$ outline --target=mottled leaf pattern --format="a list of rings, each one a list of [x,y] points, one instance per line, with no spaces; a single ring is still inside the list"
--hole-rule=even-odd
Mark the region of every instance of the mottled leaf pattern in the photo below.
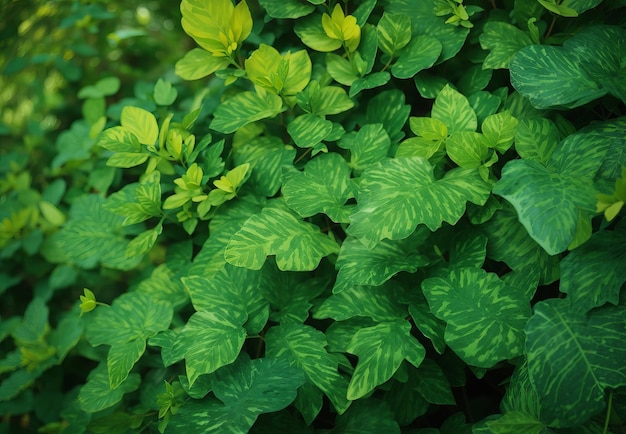
[[[278,95],[267,93],[263,95],[247,91],[236,95],[220,104],[215,110],[214,117],[210,125],[211,128],[222,133],[231,133],[244,126],[252,122],[267,118],[272,118],[283,111],[282,100]]]
[[[503,360],[510,359],[523,354],[524,336],[524,326],[530,315],[530,304],[528,298],[520,291],[505,284],[494,274],[489,274],[482,269],[466,268],[453,270],[445,278],[437,277],[426,279],[422,284],[423,291],[434,314],[446,323],[445,336],[446,343],[469,365],[488,368]]]
[[[417,225],[424,224],[433,232],[444,222],[455,224],[465,211],[466,202],[483,205],[489,196],[491,186],[481,178],[476,170],[464,169],[452,169],[440,180],[435,179],[432,165],[426,160],[420,157],[385,159],[365,171],[362,178],[357,195],[358,203],[352,216],[348,233],[356,237],[369,247],[375,246],[377,242],[385,238],[393,240],[406,238],[415,231]]]
[[[247,220],[239,231],[230,239],[224,254],[226,261],[236,266],[244,267],[257,270],[261,268],[268,255],[276,255],[276,261],[279,268],[284,271],[303,271],[316,269],[322,257],[338,252],[338,246],[336,242],[320,232],[317,226],[300,220],[290,212],[283,209],[266,207],[261,213],[254,215]]]

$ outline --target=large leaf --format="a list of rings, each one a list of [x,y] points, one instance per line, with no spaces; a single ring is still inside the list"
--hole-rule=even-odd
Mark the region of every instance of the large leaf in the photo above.
[[[340,415],[337,419],[335,428],[332,430],[333,434],[400,434],[400,428],[395,420],[391,411],[386,404],[373,398],[357,401],[344,415]]]
[[[171,419],[167,426],[167,432],[188,434],[201,433],[231,433],[236,434],[248,432],[260,414],[279,411],[287,406],[295,399],[297,390],[305,381],[302,371],[296,367],[292,366],[284,359],[274,359],[264,358],[251,360],[246,356],[242,356],[234,363],[221,369],[215,373],[212,391],[222,404],[211,399],[199,402],[191,400],[184,404]]]
[[[399,57],[393,65],[391,71],[394,77],[402,79],[410,78],[419,72],[434,65],[442,51],[442,44],[436,38],[426,35],[416,35],[411,41],[400,53]]]
[[[355,317],[369,317],[377,321],[389,321],[406,317],[407,311],[406,305],[401,302],[404,290],[392,281],[379,287],[369,286],[353,286],[348,288],[340,293],[332,295],[324,300],[324,301],[315,312],[314,318],[332,318],[338,321],[341,321]]]
[[[90,343],[94,346],[105,344],[111,346],[107,359],[108,370],[111,390],[117,388],[125,380],[133,366],[145,351],[145,341],[159,332],[168,329],[173,316],[173,307],[167,302],[157,301],[145,293],[132,292],[120,295],[110,307],[99,307],[94,314],[94,318],[88,324],[86,336]]]
[[[519,122],[515,137],[515,149],[520,156],[525,159],[537,161],[543,163],[547,163],[558,144],[560,135],[558,130],[554,123],[548,119],[543,118],[537,119],[525,119]]]
[[[483,63],[482,67],[485,68],[495,69],[508,68],[511,60],[520,49],[533,43],[532,39],[527,33],[512,25],[504,22],[496,21],[489,21],[485,25],[482,33],[479,38],[480,44],[482,49],[490,51]]]
[[[494,188],[494,193],[503,196],[515,207],[520,221],[534,240],[551,255],[565,251],[576,237],[578,226],[586,223],[589,219],[588,215],[595,212],[596,198],[596,191],[593,184],[593,178],[604,158],[608,148],[614,140],[618,140],[614,134],[626,130],[621,120],[593,126],[591,130],[580,132],[569,136],[559,144],[547,163],[530,160],[514,160],[507,163],[503,169],[501,178]]]
[[[338,373],[338,362],[336,358],[327,352],[325,348],[327,344],[324,334],[310,326],[299,324],[282,324],[269,329],[265,336],[267,357],[280,358],[286,358],[292,366],[300,367],[304,372],[308,382],[312,383],[326,394],[340,415],[349,407],[349,402],[346,397],[348,382]]]
[[[568,294],[568,299],[571,303],[574,310],[586,312],[595,307],[601,306],[608,302],[617,305],[619,301],[620,290],[626,280],[626,252],[626,225],[622,224],[614,231],[603,231],[596,233],[584,244],[571,252],[561,263],[561,272],[560,291]]]
[[[616,389],[626,385],[626,348],[624,344],[626,337],[626,328],[624,320],[626,313],[625,307],[608,307],[597,309],[587,314],[576,313],[569,310],[569,304],[566,300],[553,299],[538,303],[534,308],[534,313],[526,326],[526,350],[530,378],[539,397],[544,414],[552,421],[551,426],[560,427],[575,426],[585,421],[605,407],[606,388]]]
[[[346,201],[353,196],[352,185],[350,179],[350,169],[347,162],[338,153],[330,153],[318,156],[307,163],[304,172],[286,172],[284,184],[282,190],[286,203],[302,217],[309,217],[318,213],[325,213],[333,222],[348,223],[351,208],[345,205]]]
[[[443,179],[435,179],[432,165],[426,160],[419,157],[386,159],[367,169],[363,174],[357,197],[359,202],[352,216],[348,233],[358,238],[369,247],[375,246],[377,242],[385,238],[394,240],[406,238],[415,231],[417,225],[424,224],[432,231],[438,229],[444,221],[454,225],[464,213],[467,201],[481,205],[485,203],[489,195],[491,186],[480,177],[478,171],[458,168],[448,171]]]
[[[186,373],[191,386],[200,375],[211,373],[224,366],[233,362],[237,357],[245,340],[246,332],[243,326],[247,319],[245,313],[236,305],[214,307],[211,311],[204,310],[194,313],[189,319],[179,335],[172,350],[172,358],[176,360],[185,359],[186,363]]]
[[[281,185],[283,168],[291,166],[297,151],[292,146],[284,144],[279,138],[272,136],[266,137],[258,137],[248,141],[238,146],[234,150],[234,161],[236,166],[248,163],[251,165],[251,173],[247,183],[256,187],[266,196],[270,197],[275,195]]]
[[[423,281],[422,288],[433,313],[439,318],[447,323],[445,333],[446,343],[469,365],[488,368],[503,360],[511,359],[522,354],[524,342],[524,326],[530,315],[530,304],[528,298],[518,289],[507,285],[494,274],[490,274],[480,268],[453,269],[446,277],[433,277]]]
[[[264,272],[237,267],[227,264],[217,274],[210,279],[203,276],[195,276],[183,277],[182,280],[191,298],[192,303],[196,311],[209,310],[222,306],[226,309],[237,310],[242,316],[247,316],[246,328],[250,334],[257,334],[264,327],[269,315],[269,306],[263,295],[264,287],[271,284],[265,280]]]
[[[229,241],[224,254],[226,261],[234,265],[257,270],[261,268],[268,255],[276,255],[276,261],[279,268],[284,271],[306,271],[316,269],[322,257],[338,252],[339,245],[326,235],[322,234],[317,226],[300,220],[289,211],[279,207],[265,207],[262,212],[254,215],[247,220],[242,227]]]
[[[427,234],[423,231],[418,231],[414,235],[398,241],[390,240],[384,240],[378,243],[373,249],[369,249],[356,238],[349,237],[343,242],[336,265],[339,270],[333,290],[334,293],[339,293],[345,290],[358,285],[366,285],[379,286],[396,274],[401,271],[414,272],[420,267],[428,265],[429,261],[427,257],[419,252],[418,248],[423,242]]]
[[[623,62],[626,52],[626,31],[618,27],[606,26],[589,26],[564,42],[562,47],[535,45],[525,47],[516,54],[510,65],[511,83],[520,93],[530,99],[531,103],[538,108],[545,108],[563,106],[571,108],[585,104],[609,93],[626,102],[626,67]]]
[[[347,351],[358,356],[359,361],[349,384],[347,395],[348,399],[353,400],[361,398],[370,392],[377,386],[389,380],[405,359],[416,367],[420,365],[425,355],[425,348],[410,334],[411,324],[403,319],[392,322],[383,322],[375,326],[359,330],[353,337]]]
[[[315,6],[313,4],[296,0],[260,0],[259,2],[266,11],[268,15],[274,18],[289,18],[293,19],[308,15],[315,10]]]
[[[159,130],[156,119],[153,114],[141,108],[130,106],[125,106],[122,110],[120,118],[121,126],[135,135],[141,144],[153,146],[158,138]]]
[[[252,122],[267,118],[271,118],[284,111],[282,100],[278,95],[267,93],[263,95],[253,92],[247,91],[238,94],[220,104],[216,109],[214,113],[214,118],[209,127],[222,133],[232,133],[244,126]]]

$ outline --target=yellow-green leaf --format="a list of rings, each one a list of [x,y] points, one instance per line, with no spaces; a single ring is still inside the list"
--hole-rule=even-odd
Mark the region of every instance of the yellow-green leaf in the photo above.
[[[130,106],[125,106],[122,110],[120,119],[121,125],[135,135],[140,143],[144,145],[154,145],[158,137],[159,129],[156,119],[153,114],[141,108]]]

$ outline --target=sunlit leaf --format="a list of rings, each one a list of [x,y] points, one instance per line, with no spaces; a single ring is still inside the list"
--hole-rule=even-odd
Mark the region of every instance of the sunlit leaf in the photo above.
[[[238,94],[222,103],[217,107],[214,113],[214,118],[210,125],[211,128],[222,133],[231,133],[244,126],[252,122],[267,118],[271,118],[284,111],[282,100],[279,96],[269,93],[263,95],[253,92],[247,91]]]

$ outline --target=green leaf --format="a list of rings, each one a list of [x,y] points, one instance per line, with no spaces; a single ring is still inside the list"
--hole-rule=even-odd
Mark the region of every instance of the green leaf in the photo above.
[[[411,111],[411,106],[405,103],[405,94],[398,90],[387,90],[379,93],[368,102],[366,117],[368,124],[382,123],[392,142],[397,142],[405,135],[402,131]]]
[[[270,328],[265,335],[266,349],[266,356],[274,358],[285,358],[289,361],[291,366],[297,366],[304,371],[307,381],[323,391],[328,397],[339,414],[344,413],[350,404],[346,397],[348,382],[338,373],[338,360],[325,349],[327,343],[324,334],[310,326],[290,323],[277,326]]]
[[[504,434],[543,434],[547,432],[547,426],[533,417],[525,413],[512,411],[505,414],[494,420],[486,422],[486,427],[489,433]]]
[[[140,234],[128,243],[125,253],[126,257],[132,257],[141,256],[147,253],[151,250],[162,231],[162,226],[158,225],[156,228],[145,231]]]
[[[590,26],[565,41],[562,47],[535,45],[526,47],[518,52],[511,62],[510,68],[512,85],[537,108],[562,107],[574,108],[599,98],[609,93],[626,102],[626,88],[625,84],[626,70],[621,61],[626,54],[626,30],[617,27],[605,26]]]
[[[358,356],[359,361],[349,384],[347,395],[348,399],[353,400],[359,399],[371,392],[374,388],[390,379],[405,359],[417,368],[425,357],[425,348],[410,334],[411,328],[410,323],[403,319],[392,322],[384,322],[372,327],[361,329],[353,337],[347,351]]]
[[[539,282],[544,285],[555,281],[559,276],[559,257],[550,255],[533,240],[518,219],[517,215],[512,207],[508,206],[503,209],[496,211],[493,217],[480,228],[487,235],[489,240],[487,246],[489,258],[506,264],[513,270],[526,273],[530,270],[539,274]]]
[[[483,68],[496,69],[506,69],[517,52],[526,46],[533,44],[533,41],[527,33],[512,25],[505,22],[495,21],[488,21],[485,25],[482,33],[479,38],[481,49],[490,51],[483,63]]]
[[[412,38],[410,43],[400,52],[398,58],[391,68],[391,72],[394,77],[401,79],[407,79],[412,77],[421,71],[429,68],[434,65],[441,54],[442,50],[442,44],[436,39],[427,35],[417,35]]]
[[[276,255],[276,261],[279,268],[284,271],[307,271],[315,269],[318,265],[322,257],[338,252],[339,247],[335,241],[320,232],[318,227],[297,218],[292,213],[281,208],[275,208],[265,207],[262,212],[254,215],[247,220],[239,231],[230,239],[224,254],[226,261],[234,265],[257,270],[261,268],[268,255]]]
[[[626,270],[622,265],[626,259],[626,236],[625,225],[621,224],[615,231],[603,231],[595,233],[587,242],[572,251],[560,264],[561,272],[560,291],[567,294],[573,310],[584,313],[595,307],[601,306],[608,302],[617,305],[619,301],[620,290],[626,280]]]
[[[297,117],[287,125],[287,130],[296,145],[301,148],[309,148],[318,145],[323,139],[329,135],[332,130],[332,122],[312,114],[305,114]]]
[[[459,131],[451,135],[445,142],[446,151],[451,160],[455,162],[459,167],[470,169],[474,169],[479,167],[487,161],[489,157],[489,144],[485,136],[479,133],[470,131]]]
[[[417,370],[410,369],[410,373],[415,372],[417,378],[414,387],[429,403],[441,405],[455,405],[455,399],[448,379],[445,373],[439,365],[432,360],[427,358],[420,365]]]
[[[256,271],[232,266],[228,264],[210,279],[200,276],[183,277],[182,281],[191,298],[192,303],[196,311],[209,311],[216,308],[230,309],[247,318],[246,329],[250,335],[258,334],[265,325],[269,315],[269,305],[262,295],[269,283],[263,271]]]
[[[104,130],[98,137],[97,145],[114,152],[135,153],[141,153],[142,147],[138,140],[136,135],[129,130],[121,126],[117,126]]]
[[[159,78],[154,88],[153,97],[156,104],[165,106],[170,105],[175,101],[178,94],[177,89],[173,88],[171,83]]]
[[[317,81],[312,81],[305,90],[297,95],[297,102],[303,110],[321,117],[328,115],[338,114],[346,111],[353,107],[354,103],[348,96],[343,88],[335,86],[325,86],[321,87]]]
[[[78,396],[78,402],[82,411],[89,413],[95,413],[111,407],[120,402],[125,394],[135,391],[139,386],[141,382],[141,377],[137,374],[131,374],[118,388],[111,390],[109,386],[109,378],[107,373],[107,369],[104,363],[100,363],[97,367],[90,372],[87,378],[87,383],[81,387]]]
[[[495,193],[505,198],[515,207],[520,221],[534,240],[551,255],[565,251],[574,239],[582,212],[591,213],[595,211],[595,190],[591,179],[597,169],[603,147],[594,145],[600,142],[582,133],[570,136],[559,144],[559,149],[552,154],[551,160],[547,166],[532,160],[519,160],[509,161],[504,167],[501,178],[494,188]]]
[[[448,171],[442,179],[436,180],[433,174],[433,168],[427,160],[418,157],[406,158],[386,159],[367,169],[363,174],[357,197],[359,202],[352,215],[348,233],[358,238],[369,247],[375,246],[377,242],[385,238],[395,240],[408,237],[419,224],[424,224],[432,231],[438,229],[444,221],[454,225],[464,213],[467,200],[480,205],[485,204],[490,192],[490,184],[483,181],[477,171],[459,168]],[[431,203],[431,207],[424,207],[419,204]]]
[[[261,193],[268,197],[273,197],[281,187],[284,167],[291,167],[296,151],[293,146],[284,144],[278,137],[270,136],[258,137],[248,141],[234,149],[234,163],[238,166],[247,163],[251,165],[251,173],[247,183],[258,188]]]
[[[213,400],[196,401],[192,400],[186,402],[172,417],[167,426],[167,432],[178,433],[207,433],[211,432],[228,433],[247,433],[260,414],[280,411],[287,406],[295,399],[297,390],[305,381],[302,371],[296,367],[292,366],[284,359],[263,358],[252,360],[247,357],[240,357],[236,362],[215,372],[213,392],[220,402]]]
[[[495,148],[498,152],[503,153],[507,151],[511,146],[516,136],[518,122],[516,118],[511,115],[509,111],[504,111],[487,117],[482,124],[481,128],[484,136],[487,141],[490,148]]]
[[[324,300],[324,301],[314,313],[314,318],[322,319],[327,318],[331,318],[337,321],[342,321],[356,317],[369,317],[377,321],[390,321],[406,317],[407,311],[406,305],[399,301],[404,295],[404,289],[392,282],[377,287],[371,286],[352,286],[339,293],[332,295]]]
[[[534,313],[526,326],[526,349],[530,378],[538,394],[545,417],[551,419],[550,426],[563,427],[575,426],[584,422],[605,408],[606,388],[614,389],[626,385],[626,365],[622,362],[626,357],[626,350],[623,344],[626,338],[624,319],[626,312],[623,307],[607,307],[594,310],[587,315],[571,312],[567,301],[556,299],[539,302],[534,308]]]
[[[282,192],[288,206],[297,212],[301,217],[309,217],[319,213],[325,213],[333,222],[344,223],[349,222],[350,208],[345,206],[345,202],[353,196],[352,186],[350,180],[350,169],[343,157],[336,153],[330,153],[321,155],[309,161],[305,167],[304,172],[286,172]],[[330,172],[333,176],[329,177]]]
[[[537,393],[530,379],[527,360],[517,365],[512,375],[504,397],[501,403],[501,408],[505,415],[509,413],[515,413],[524,415],[537,421],[548,422],[541,416],[542,410]]]
[[[420,294],[417,300],[411,302],[409,308],[409,312],[416,326],[425,337],[426,337],[431,341],[434,348],[439,354],[443,354],[446,347],[446,343],[444,338],[445,328],[445,323],[437,318],[431,311],[424,297]]]
[[[153,146],[158,138],[159,130],[156,119],[153,114],[141,108],[130,106],[125,106],[122,110],[120,120],[121,126],[136,136],[140,144]]]
[[[304,44],[316,51],[325,52],[335,51],[342,46],[342,41],[328,37],[325,32],[322,26],[322,22],[319,17],[319,15],[298,21],[294,27],[294,31]]]
[[[333,434],[378,434],[382,433],[391,434],[400,434],[400,428],[388,406],[384,403],[371,398],[355,402],[353,406],[343,415],[337,417],[336,425],[333,430]]]
[[[450,348],[468,364],[479,367],[489,368],[501,361],[511,359],[522,354],[524,342],[524,326],[530,315],[530,302],[521,291],[507,285],[494,274],[490,274],[480,268],[452,269],[446,277],[435,277],[426,279],[422,284],[422,289],[434,314],[446,323],[445,339]]]
[[[309,14],[315,10],[315,6],[309,3],[305,3],[297,0],[260,0],[259,2],[266,11],[269,16],[273,18],[284,18],[293,19],[305,16]]]
[[[86,86],[80,89],[78,93],[78,98],[100,98],[106,96],[113,95],[118,92],[121,82],[118,77],[111,76],[100,79],[95,85],[91,86]]]
[[[406,46],[411,41],[411,18],[405,14],[392,14],[384,12],[377,25],[378,45],[384,53],[395,58],[397,52]]]
[[[461,94],[448,85],[446,85],[437,96],[434,103],[431,115],[433,119],[439,120],[447,126],[449,134],[462,131],[476,131],[477,125],[477,118],[466,97]]]
[[[348,237],[342,244],[336,264],[339,271],[333,289],[333,293],[338,294],[345,290],[358,285],[364,285],[379,286],[396,274],[402,271],[413,273],[420,267],[428,265],[429,261],[427,257],[419,252],[418,249],[428,235],[425,230],[419,230],[411,236],[399,241],[391,240],[384,240],[380,242],[373,248],[369,249],[356,238]]]
[[[522,119],[519,123],[515,138],[515,149],[522,158],[546,164],[559,143],[560,134],[554,123],[548,119],[544,118],[538,119]]]
[[[390,139],[384,128],[384,124],[379,123],[363,125],[356,134],[350,134],[346,135],[339,141],[338,145],[343,148],[350,150],[350,161],[349,166],[358,173],[362,172],[363,170],[385,158],[388,154],[391,143]]]
[[[154,300],[147,294],[135,292],[120,295],[116,298],[111,307],[102,306],[95,311],[92,318],[87,327],[86,336],[91,345],[96,346],[105,344],[111,346],[107,359],[111,389],[115,389],[124,382],[133,366],[143,353],[145,349],[145,341],[159,332],[167,329],[172,321],[173,309],[169,303]]]
[[[327,53],[325,57],[327,72],[334,80],[343,85],[350,86],[363,75],[352,62],[343,57],[333,53]]]
[[[70,218],[64,227],[52,237],[66,260],[70,261],[83,268],[93,268],[99,263],[104,266],[119,269],[127,270],[135,267],[141,259],[140,257],[126,258],[125,253],[128,243],[123,232],[123,218],[105,210],[102,206],[104,199],[97,195],[84,195],[75,200],[71,208]]]
[[[363,90],[372,89],[383,86],[390,80],[391,76],[388,71],[381,71],[373,73],[361,78],[358,78],[351,83],[349,94],[350,97],[354,97]]]
[[[154,269],[149,277],[141,281],[137,287],[137,292],[148,294],[154,301],[162,301],[171,303],[175,309],[187,304],[189,300],[188,296],[177,272],[173,271],[172,267],[167,263],[158,266]]]
[[[174,360],[185,359],[187,377],[191,387],[200,375],[212,373],[218,369],[235,361],[245,340],[246,332],[242,326],[246,320],[246,315],[234,304],[230,309],[223,306],[216,307],[210,310],[204,310],[194,313],[189,319],[179,335],[172,350],[172,356]]]
[[[281,97],[267,92],[263,95],[253,92],[247,91],[238,94],[220,104],[216,109],[214,113],[214,118],[210,124],[210,128],[221,133],[232,133],[249,123],[268,118],[273,118],[284,110]]]
[[[175,73],[183,79],[186,80],[196,80],[207,76],[219,70],[227,68],[230,63],[229,58],[214,56],[209,52],[200,48],[194,48],[187,52],[184,57],[176,62],[175,67]]]

